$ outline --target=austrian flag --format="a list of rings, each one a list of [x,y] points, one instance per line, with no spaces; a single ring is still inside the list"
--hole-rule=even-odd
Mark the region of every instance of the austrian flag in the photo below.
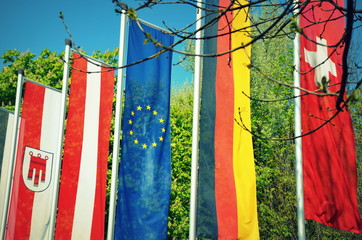
[[[114,71],[108,68],[100,66],[102,64],[78,54],[74,54],[74,59],[70,90],[69,105],[62,170],[58,210],[56,225],[55,239],[104,239],[104,226],[106,194],[106,181],[111,118],[112,114],[113,89],[114,85]]]

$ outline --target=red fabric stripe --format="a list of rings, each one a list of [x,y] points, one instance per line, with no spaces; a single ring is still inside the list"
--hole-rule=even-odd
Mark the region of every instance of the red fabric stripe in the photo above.
[[[34,192],[28,190],[23,181],[22,176],[22,165],[25,146],[32,147],[38,149],[40,148],[41,131],[42,121],[43,107],[45,88],[36,84],[30,82],[26,82],[22,112],[22,122],[20,132],[24,134],[22,139],[19,138],[19,143],[17,155],[12,196],[9,215],[9,223],[8,232],[6,238],[9,239],[28,239],[30,235],[32,213],[32,209],[34,198]]]
[[[102,239],[104,238],[105,207],[106,195],[106,182],[107,176],[108,156],[109,144],[110,132],[110,128],[112,113],[112,107],[114,84],[114,71],[107,72],[103,72],[101,75],[101,91],[99,124],[98,149],[98,156],[96,188],[94,208],[92,225],[91,238],[95,240]],[[102,68],[102,71],[107,70],[106,68]]]
[[[218,223],[218,239],[238,239],[237,210],[236,194],[233,167],[233,137],[234,115],[234,93],[233,74],[230,59],[231,55],[226,54],[217,58],[216,87],[216,108],[215,131],[215,183],[216,207]],[[228,34],[226,36],[218,37],[217,52],[224,52],[230,49],[231,45],[231,40]],[[228,33],[230,30],[228,24],[232,19],[232,15],[227,13],[227,17],[222,17],[219,22],[219,34]],[[227,6],[230,1],[225,1]],[[223,6],[223,0],[219,3]]]
[[[55,239],[71,239],[74,213],[75,207],[78,183],[75,179],[78,180],[79,174],[83,137],[86,86],[86,82],[87,74],[73,69],[72,73],[70,94],[68,118],[67,121],[67,128],[64,147],[64,154],[62,168],[62,172],[59,197],[57,221],[56,222],[56,228]],[[74,54],[74,60],[73,67],[77,69],[87,70],[87,61],[79,56],[78,54]]]

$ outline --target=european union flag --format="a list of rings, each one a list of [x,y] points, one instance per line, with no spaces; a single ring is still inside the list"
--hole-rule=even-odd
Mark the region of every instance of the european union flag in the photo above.
[[[167,223],[171,184],[170,120],[170,89],[172,52],[168,51],[157,57],[127,68],[124,112],[121,157],[116,215],[115,238],[122,240],[167,239]],[[132,63],[150,56],[162,50],[150,41],[146,40],[145,35],[135,21],[131,20],[129,34],[128,63]],[[173,42],[173,37],[142,23],[140,27],[156,41],[166,46],[170,46]]]

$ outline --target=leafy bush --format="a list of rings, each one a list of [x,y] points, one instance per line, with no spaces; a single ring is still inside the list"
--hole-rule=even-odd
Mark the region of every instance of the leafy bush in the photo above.
[[[188,239],[189,219],[190,188],[191,158],[192,128],[193,88],[186,84],[184,87],[173,92],[171,98],[171,131],[172,171],[172,178],[171,201],[168,226],[169,230],[168,234],[170,239],[178,240],[181,239]]]

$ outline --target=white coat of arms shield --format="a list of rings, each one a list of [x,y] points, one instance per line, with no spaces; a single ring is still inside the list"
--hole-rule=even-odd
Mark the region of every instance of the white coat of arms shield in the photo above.
[[[22,171],[22,175],[24,183],[29,190],[36,192],[40,192],[45,190],[49,187],[51,180],[52,172],[53,156],[54,154],[37,149],[29,147],[25,147],[23,162]]]

